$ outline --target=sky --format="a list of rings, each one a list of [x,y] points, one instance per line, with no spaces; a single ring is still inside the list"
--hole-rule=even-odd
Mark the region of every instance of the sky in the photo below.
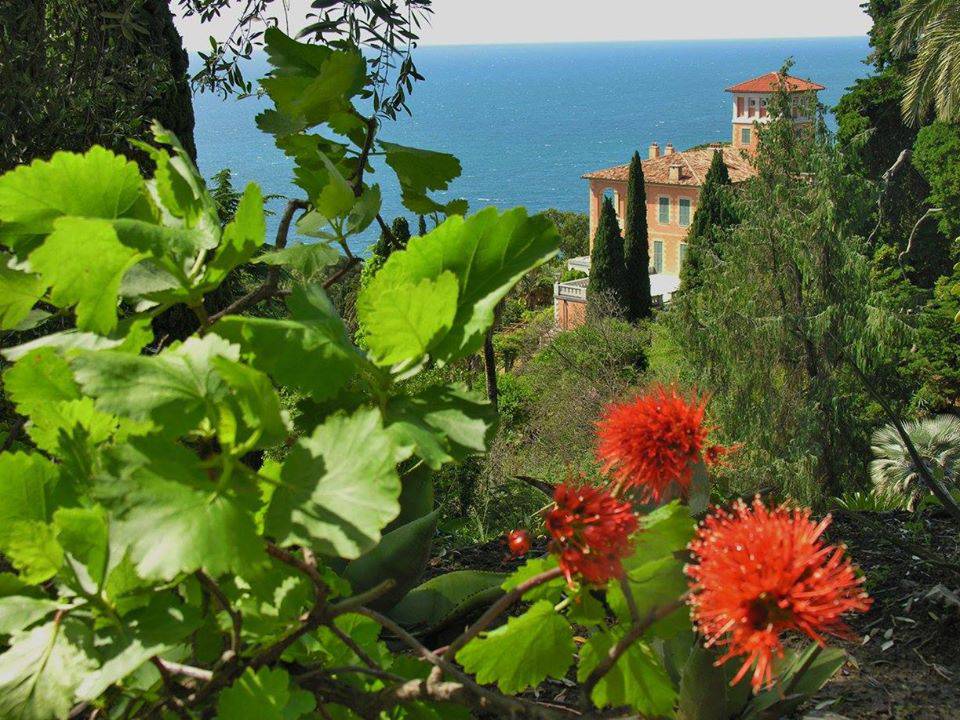
[[[593,0],[587,2],[569,0],[433,0],[434,12],[430,27],[423,29],[421,45],[568,42],[599,42],[686,39],[724,39],[843,36],[864,35],[869,27],[869,19],[859,6],[860,0]],[[226,13],[216,21],[202,25],[194,18],[177,18],[188,51],[209,48],[209,35],[224,37],[236,19]],[[289,16],[280,24],[294,30],[302,27],[310,0],[276,0],[275,7],[289,6]]]

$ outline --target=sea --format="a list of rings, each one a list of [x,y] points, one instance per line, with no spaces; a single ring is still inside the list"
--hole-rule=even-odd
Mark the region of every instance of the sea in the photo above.
[[[869,50],[866,37],[845,38],[455,46],[422,47],[415,51],[416,64],[426,80],[417,83],[408,104],[412,113],[384,123],[379,137],[401,144],[453,153],[462,162],[463,172],[447,192],[434,194],[442,201],[459,197],[469,200],[471,212],[491,205],[503,209],[522,205],[532,212],[552,208],[587,213],[589,195],[583,173],[627,162],[636,149],[644,156],[651,141],[683,149],[702,143],[730,139],[731,104],[725,87],[779,68],[789,59],[793,61],[792,74],[826,85],[820,100],[831,108],[851,84],[871,70],[863,61]],[[232,169],[238,187],[255,180],[267,194],[296,197],[297,188],[291,184],[291,163],[255,125],[254,117],[268,104],[267,98],[224,99],[206,92],[195,96],[196,138],[200,170],[208,178],[224,167]],[[415,232],[417,219],[400,205],[398,187],[388,168],[378,161],[369,181],[380,183],[384,199],[381,213],[389,221],[404,214]],[[377,237],[374,226],[352,241],[353,251],[364,254]],[[264,56],[254,56],[245,70],[249,78],[262,76],[268,69]],[[277,214],[268,218],[268,239],[274,237]],[[276,213],[285,202],[276,198],[269,204]]]

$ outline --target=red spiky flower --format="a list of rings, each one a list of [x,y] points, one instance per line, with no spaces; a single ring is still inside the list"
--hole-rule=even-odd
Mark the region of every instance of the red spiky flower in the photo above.
[[[558,555],[559,564],[571,586],[575,575],[583,578],[589,584],[602,585],[612,578],[619,577],[623,571],[621,559],[631,552],[630,536],[637,528],[637,519],[630,504],[618,500],[606,490],[590,486],[567,483],[556,486],[554,497],[555,507],[547,514],[546,527],[551,536],[550,551]]]
[[[608,404],[597,426],[598,443],[597,453],[603,472],[608,473],[625,486],[640,488],[645,500],[659,501],[673,482],[684,492],[689,488],[693,467],[700,459],[710,463],[717,461],[725,450],[715,444],[703,452],[709,429],[704,423],[706,401],[695,396],[685,397],[675,389],[657,385],[631,401]]]
[[[507,533],[507,546],[509,551],[512,556],[517,557],[525,555],[530,551],[531,544],[528,532],[522,529],[515,529]]]
[[[716,644],[726,647],[726,653],[717,661],[718,665],[736,657],[744,657],[743,664],[732,683],[738,683],[753,665],[751,683],[755,692],[771,683],[773,657],[783,657],[782,634],[787,631],[800,631],[822,645],[826,634],[850,637],[850,631],[841,617],[846,613],[867,611],[871,602],[862,588],[863,578],[858,576],[843,547],[828,545],[820,538],[830,522],[829,516],[818,524],[806,509],[791,509],[783,505],[769,510],[757,497],[750,506],[739,500],[730,512],[715,510],[700,526],[689,548],[695,560],[685,570],[690,579],[692,618],[709,645]]]

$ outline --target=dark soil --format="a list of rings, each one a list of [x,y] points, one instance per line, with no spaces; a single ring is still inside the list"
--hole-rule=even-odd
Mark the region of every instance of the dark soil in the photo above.
[[[812,706],[854,720],[960,720],[960,543],[957,525],[944,516],[929,513],[916,517],[910,513],[858,513],[836,512],[829,533],[832,542],[844,542],[867,577],[867,588],[875,603],[870,612],[851,623],[863,642],[844,644],[851,659],[817,697]]]
[[[868,613],[853,620],[852,627],[862,641],[841,643],[849,655],[849,661],[805,709],[801,716],[857,720],[960,720],[960,532],[949,518],[932,510],[921,515],[903,512],[881,513],[856,513],[837,511],[828,533],[831,543],[846,543],[850,554],[867,576],[867,588],[875,604]],[[468,568],[508,573],[523,562],[508,556],[503,539],[484,544],[445,551],[432,560],[425,577]],[[550,683],[540,688],[539,697],[563,704],[571,703],[572,683]],[[535,541],[532,553],[546,552],[546,540]]]

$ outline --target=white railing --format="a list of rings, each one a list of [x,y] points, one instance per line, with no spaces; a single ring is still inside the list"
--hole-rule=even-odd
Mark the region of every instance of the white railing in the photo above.
[[[554,285],[554,297],[560,299],[582,301],[586,302],[588,278],[556,283]]]

